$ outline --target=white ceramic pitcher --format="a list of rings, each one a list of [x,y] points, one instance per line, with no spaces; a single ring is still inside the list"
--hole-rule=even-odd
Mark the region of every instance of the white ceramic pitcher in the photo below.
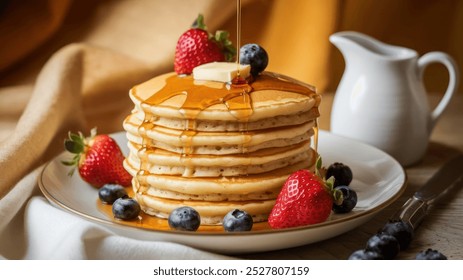
[[[331,132],[357,139],[377,147],[393,156],[404,166],[410,165],[420,160],[424,155],[428,145],[430,134],[438,119],[448,104],[458,87],[459,78],[457,65],[451,57],[441,52],[431,52],[419,57],[416,51],[407,48],[389,45],[357,32],[340,32],[330,36],[330,40],[343,54],[345,61],[345,71],[336,91],[331,116]],[[443,98],[434,110],[430,110],[426,93],[423,83],[423,73],[427,65],[437,62],[444,64],[449,71],[449,83]]]

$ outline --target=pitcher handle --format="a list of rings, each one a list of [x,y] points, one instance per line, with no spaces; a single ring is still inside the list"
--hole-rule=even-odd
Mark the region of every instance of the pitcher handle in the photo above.
[[[458,87],[459,81],[459,72],[458,67],[455,61],[448,54],[441,52],[430,52],[418,58],[418,65],[419,77],[423,79],[424,70],[429,64],[434,63],[441,63],[447,68],[449,75],[449,82],[445,93],[441,100],[431,114],[431,124],[430,128],[432,129],[438,119],[445,109],[449,103],[452,97],[455,93]]]

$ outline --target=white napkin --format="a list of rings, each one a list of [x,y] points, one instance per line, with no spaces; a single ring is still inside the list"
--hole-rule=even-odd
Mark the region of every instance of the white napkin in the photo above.
[[[103,226],[91,222],[53,206],[40,194],[36,181],[41,169],[40,167],[19,182],[7,196],[3,198],[0,204],[0,258],[11,259],[142,259],[229,259],[229,257],[203,251],[179,244],[163,242],[142,241],[116,235]]]

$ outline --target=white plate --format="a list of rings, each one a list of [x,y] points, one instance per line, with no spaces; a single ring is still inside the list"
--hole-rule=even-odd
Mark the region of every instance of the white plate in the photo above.
[[[324,131],[320,131],[318,150],[322,157],[325,166],[337,161],[342,162],[350,166],[355,176],[350,186],[358,192],[358,203],[354,211],[346,214],[333,214],[328,221],[315,225],[279,230],[264,229],[256,231],[236,233],[228,233],[220,231],[207,232],[183,232],[150,228],[140,228],[133,224],[116,221],[101,209],[98,202],[98,194],[96,189],[83,182],[77,174],[71,177],[67,176],[68,168],[61,164],[61,160],[70,158],[68,153],[63,153],[46,165],[39,179],[39,186],[45,196],[51,203],[92,221],[102,224],[117,234],[141,240],[162,241],[175,242],[210,251],[228,254],[258,252],[288,248],[312,243],[333,237],[348,231],[364,223],[370,219],[378,212],[390,204],[400,196],[406,187],[406,175],[400,164],[387,154],[371,146]],[[112,135],[123,149],[127,153],[125,134],[123,132]]]

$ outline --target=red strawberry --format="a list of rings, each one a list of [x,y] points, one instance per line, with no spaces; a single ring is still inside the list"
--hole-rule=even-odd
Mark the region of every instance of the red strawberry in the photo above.
[[[228,39],[229,34],[225,31],[217,31],[215,36],[207,32],[203,20],[203,16],[200,14],[190,30],[188,30],[180,36],[176,46],[174,69],[177,74],[191,74],[194,67],[207,63],[217,61],[232,61],[236,53],[236,51],[232,44]]]
[[[75,155],[71,161],[63,161],[62,163],[69,166],[77,166],[82,179],[91,185],[98,188],[106,184],[119,184],[123,186],[127,186],[131,185],[132,176],[124,169],[123,164],[124,157],[118,144],[109,135],[96,135],[96,129],[92,129],[90,137],[85,138],[82,134],[69,133],[69,139],[64,140],[65,149]],[[72,176],[74,168],[68,173]]]
[[[331,212],[332,207],[335,196],[337,201],[340,197],[338,192],[334,192],[332,188],[332,179],[329,179],[328,182],[324,182],[319,175],[314,174],[308,170],[299,170],[289,176],[284,185],[269,216],[268,221],[269,225],[273,228],[284,228],[302,226],[323,222],[327,220]]]

